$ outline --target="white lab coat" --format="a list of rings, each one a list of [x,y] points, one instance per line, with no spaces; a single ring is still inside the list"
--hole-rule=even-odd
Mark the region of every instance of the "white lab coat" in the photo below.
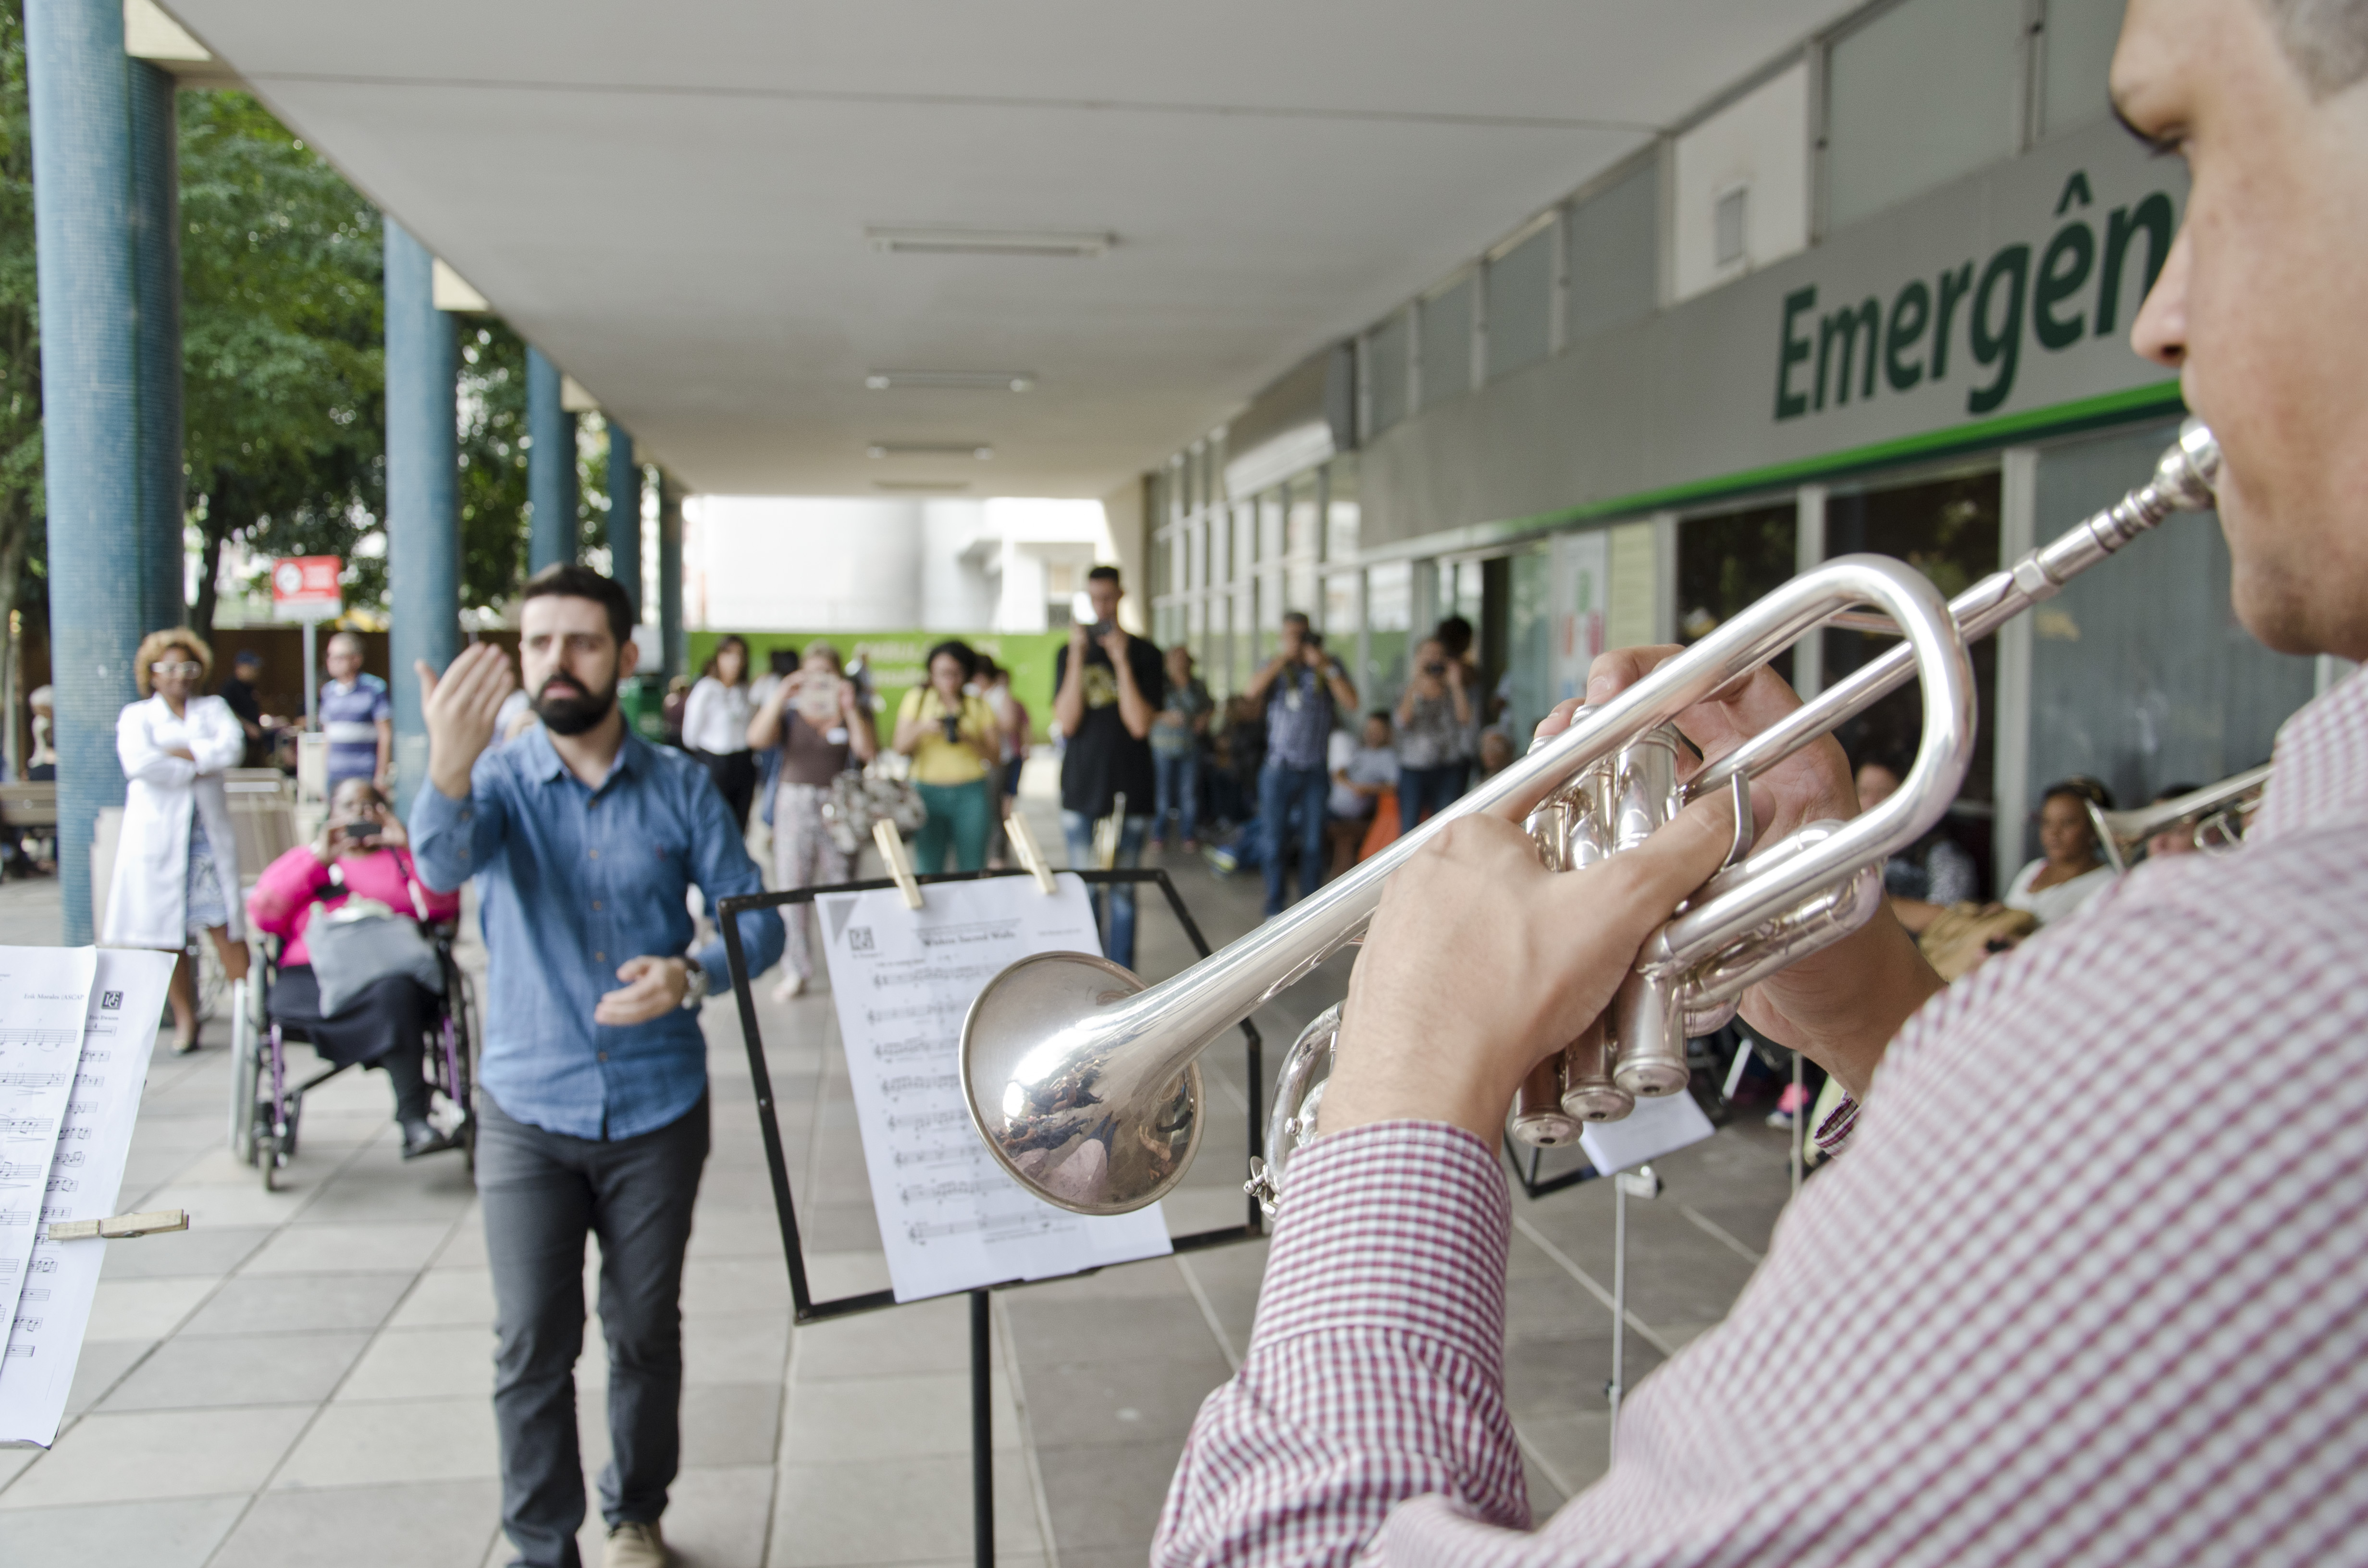
[[[176,718],[161,696],[129,704],[119,716],[117,744],[128,791],[100,940],[104,945],[178,950],[187,941],[187,869],[192,811],[202,819],[215,865],[223,879],[229,937],[235,941],[245,936],[236,846],[222,775],[243,758],[245,741],[239,720],[222,699],[193,696],[186,704],[186,717]],[[196,762],[165,754],[174,745],[189,751]]]

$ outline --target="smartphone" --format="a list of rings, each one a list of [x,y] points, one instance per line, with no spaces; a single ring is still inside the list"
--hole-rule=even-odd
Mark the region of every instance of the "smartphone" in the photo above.
[[[1097,620],[1089,629],[1089,636],[1092,641],[1099,642],[1109,636],[1115,629],[1115,622],[1108,620]]]
[[[361,821],[352,821],[342,824],[340,831],[342,836],[351,844],[375,843],[381,837],[378,824]]]
[[[958,715],[946,715],[941,718],[940,723],[944,740],[949,744],[958,744],[960,721]]]
[[[1423,672],[1428,676],[1434,677],[1443,676],[1448,667],[1445,663],[1434,661],[1426,664],[1423,667]]]

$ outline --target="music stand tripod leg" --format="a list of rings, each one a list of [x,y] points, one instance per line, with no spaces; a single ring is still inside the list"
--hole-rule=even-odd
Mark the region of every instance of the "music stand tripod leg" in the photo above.
[[[993,1568],[996,1560],[994,1492],[993,1431],[989,1291],[982,1288],[970,1291],[971,1381],[973,1462],[974,1561],[978,1568]]]

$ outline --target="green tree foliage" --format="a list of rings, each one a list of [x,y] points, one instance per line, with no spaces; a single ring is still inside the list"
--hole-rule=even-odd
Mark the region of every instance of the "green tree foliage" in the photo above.
[[[461,548],[461,586],[462,606],[480,610],[496,609],[518,591],[527,560],[528,444],[526,437],[526,344],[499,319],[462,323],[458,384],[460,421],[459,526]]]
[[[222,543],[233,536],[264,555],[339,553],[355,568],[348,603],[383,600],[384,552],[361,548],[379,528],[383,507],[382,241],[378,213],[328,165],[247,94],[190,91],[178,94],[186,429],[190,514],[199,534],[200,567],[192,625],[210,634]]]

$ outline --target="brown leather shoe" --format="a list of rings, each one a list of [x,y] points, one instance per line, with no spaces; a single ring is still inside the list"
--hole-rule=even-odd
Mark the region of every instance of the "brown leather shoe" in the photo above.
[[[659,1523],[652,1522],[625,1522],[609,1529],[607,1536],[603,1560],[604,1568],[668,1568],[673,1560],[664,1542]]]

